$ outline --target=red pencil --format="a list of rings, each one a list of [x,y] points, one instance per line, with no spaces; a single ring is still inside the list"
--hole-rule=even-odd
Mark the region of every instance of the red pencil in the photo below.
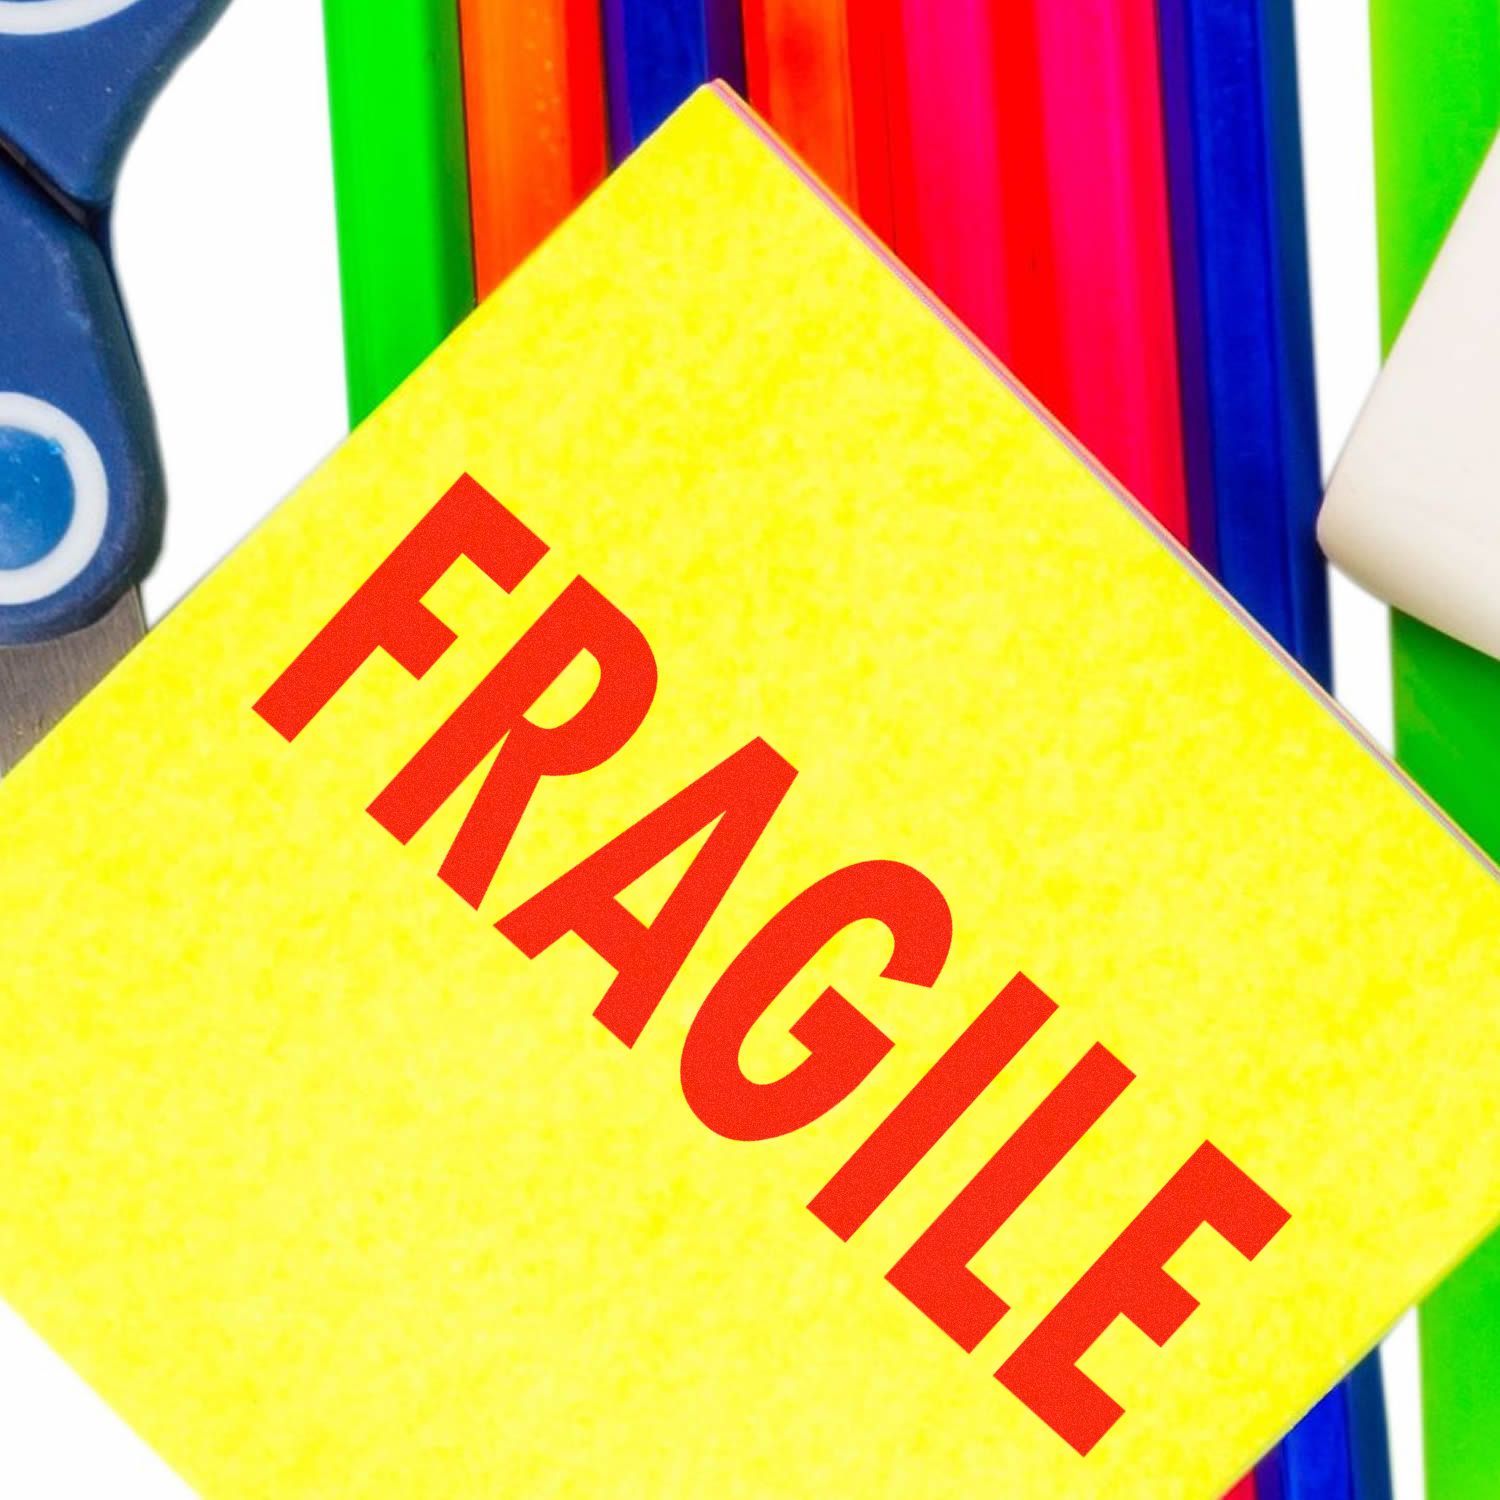
[[[901,244],[913,267],[1044,403],[1057,408],[1063,398],[1061,339],[1045,156],[1036,20],[1032,0],[956,0],[939,7],[922,0],[903,0],[901,19],[912,188],[912,223]]]
[[[899,0],[744,0],[744,40],[750,101],[835,193],[882,237],[891,242],[895,224],[894,202],[901,194],[892,179],[906,153],[893,145],[892,130],[906,114],[901,94]]]

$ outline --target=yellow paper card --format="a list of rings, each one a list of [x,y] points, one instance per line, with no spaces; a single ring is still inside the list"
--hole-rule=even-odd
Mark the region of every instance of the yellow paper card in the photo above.
[[[1500,1203],[1500,1124],[1493,1103],[1500,994],[1500,900],[1491,874],[1149,526],[729,103],[709,92],[692,101],[45,744],[0,791],[5,962],[0,988],[0,1291],[210,1500],[491,1500],[498,1495],[1210,1497],[1236,1477],[1488,1228]]]

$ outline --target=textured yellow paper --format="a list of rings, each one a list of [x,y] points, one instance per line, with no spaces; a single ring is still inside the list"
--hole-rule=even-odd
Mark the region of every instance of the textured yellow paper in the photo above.
[[[0,996],[0,1290],[210,1500],[487,1500],[507,1495],[1197,1497],[1221,1490],[1490,1225],[1500,1204],[1500,1124],[1493,1106],[1500,991],[1500,900],[1490,872],[1439,826],[1399,780],[721,99],[696,98],[71,719],[0,791],[5,961]],[[480,915],[434,878],[468,796],[402,849],[362,809],[576,572],[641,625],[661,667],[656,704],[628,748],[595,772],[541,787]],[[803,1056],[785,1026],[834,982],[896,1040],[893,1053],[847,1102],[801,1134],[753,1145],[718,1139],[689,1112],[677,1079],[682,1037],[701,997],[750,935],[789,897],[836,867],[871,857],[907,861],[939,884],[955,913],[953,956],[932,992],[874,978],[890,942],[872,923],[844,934],[776,1005],[746,1047],[746,1067],[769,1079]],[[489,924],[596,846],[757,734],[801,770],[783,808],[633,1051],[590,1018],[612,971],[574,938],[529,962]],[[1163,1349],[1118,1321],[1082,1363],[1127,1415],[1082,1459],[991,1378],[1001,1361],[1205,1137],[1210,1138],[1293,1214],[1254,1263],[1201,1229],[1170,1266],[1203,1305]],[[462,470],[499,496],[552,550],[512,596],[461,562],[428,597],[459,640],[420,683],[378,654],[290,746],[250,706]],[[884,1271],[1094,1040],[1120,1055],[1139,1079],[973,1263],[1014,1309],[969,1356],[883,1281]],[[846,1246],[802,1206],[1001,985],[1023,968],[1062,1008],[945,1141]],[[649,916],[687,855],[631,893]],[[582,672],[548,700],[560,718],[590,687]]]

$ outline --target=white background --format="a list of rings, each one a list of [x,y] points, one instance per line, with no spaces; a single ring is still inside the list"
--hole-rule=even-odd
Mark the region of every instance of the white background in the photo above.
[[[115,226],[120,270],[158,412],[170,487],[170,517],[164,558],[146,590],[148,613],[157,620],[341,439],[345,420],[331,180],[319,7],[315,0],[236,0],[216,32],[184,69],[154,112],[127,164]],[[1366,0],[1297,0],[1324,454],[1336,456],[1379,363]],[[191,1493],[0,1303],[0,1493],[20,1500],[187,1500]],[[1345,582],[1335,579],[1336,686],[1345,704],[1384,745],[1391,741],[1386,612]],[[1398,1500],[1422,1500],[1416,1341],[1410,1317],[1384,1346]]]

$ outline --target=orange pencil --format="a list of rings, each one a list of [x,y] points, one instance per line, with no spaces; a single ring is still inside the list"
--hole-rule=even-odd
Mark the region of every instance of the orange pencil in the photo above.
[[[898,127],[905,118],[900,61],[899,0],[744,0],[744,36],[749,99],[786,141],[807,161],[820,178],[880,236],[893,242],[896,219],[894,204],[903,191],[893,178],[910,174],[909,155]]]
[[[476,277],[482,298],[540,243],[604,177],[607,165],[603,68],[597,0],[460,0]]]

